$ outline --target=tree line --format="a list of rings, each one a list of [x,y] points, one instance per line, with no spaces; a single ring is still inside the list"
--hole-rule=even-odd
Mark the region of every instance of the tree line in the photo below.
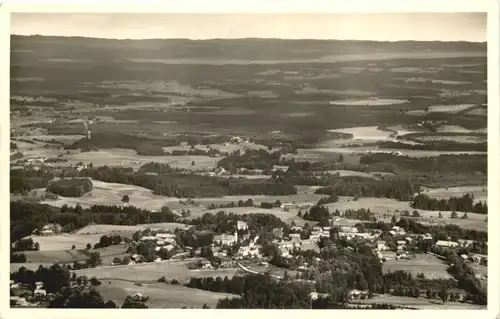
[[[378,197],[393,198],[402,201],[409,201],[417,189],[407,180],[378,180],[373,178],[369,178],[356,176],[345,176],[332,181],[329,186],[320,188],[315,191],[315,194],[321,194],[342,196],[365,197]]]
[[[12,201],[10,204],[11,228],[11,240],[13,243],[31,234],[36,229],[40,229],[48,223],[55,223],[61,225],[64,232],[70,232],[74,230],[79,229],[92,223],[115,225],[132,225],[152,223],[170,222],[174,222],[178,221],[178,217],[167,207],[162,207],[161,211],[153,212],[137,208],[133,206],[118,206],[96,205],[83,209],[79,204],[72,208],[65,205],[59,208],[44,204],[19,201]]]
[[[439,140],[434,141],[427,141],[423,144],[421,140],[418,144],[412,144],[400,142],[389,141],[379,142],[378,145],[380,148],[393,149],[422,150],[439,151],[447,151],[451,152],[456,151],[466,151],[487,152],[487,142],[479,143],[464,143],[460,142]]]
[[[487,214],[487,204],[480,201],[474,204],[474,196],[468,193],[460,197],[451,197],[448,199],[443,199],[439,200],[435,198],[432,198],[425,194],[419,194],[415,196],[411,202],[411,207],[418,209],[437,211],[451,211],[470,212],[480,214]]]
[[[232,154],[220,160],[217,164],[218,167],[222,167],[228,171],[232,173],[236,173],[237,169],[242,169],[242,168],[250,170],[259,169],[268,171],[272,170],[274,165],[279,165],[281,154],[281,152],[275,152],[271,153],[266,150],[258,149],[260,150],[246,150],[244,154],[240,154],[239,150]]]

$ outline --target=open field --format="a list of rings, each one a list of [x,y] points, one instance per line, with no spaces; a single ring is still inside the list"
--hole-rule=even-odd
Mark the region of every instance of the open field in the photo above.
[[[357,303],[364,304],[381,304],[386,303],[395,305],[408,307],[420,309],[425,310],[434,310],[443,309],[452,310],[450,309],[459,310],[477,310],[486,309],[486,306],[483,306],[465,303],[453,302],[447,302],[444,309],[441,300],[433,299],[426,299],[422,297],[418,298],[406,297],[401,296],[383,295],[374,295],[373,299],[359,300],[358,299]]]
[[[400,260],[390,259],[383,263],[383,272],[394,272],[400,270],[402,270],[415,276],[420,273],[424,273],[426,278],[435,279],[440,279],[438,278],[446,279],[453,278],[446,270],[447,266],[443,261],[436,257],[432,255],[428,254],[419,254],[415,256],[415,259],[409,260]]]
[[[422,193],[430,197],[440,199],[448,199],[451,197],[461,197],[468,193],[474,196],[474,199],[477,203],[478,201],[487,202],[487,186],[468,186],[464,187],[458,187],[438,188],[434,188],[422,187]]]
[[[66,250],[44,251],[27,251],[23,252],[27,258],[27,262],[32,263],[70,263],[74,261],[83,260],[81,261],[88,259],[87,254],[85,254],[83,250],[71,250],[71,245]]]
[[[488,152],[474,151],[442,151],[420,150],[405,150],[385,148],[381,149],[375,146],[373,147],[348,147],[344,148],[338,147],[333,147],[327,148],[321,147],[309,149],[298,149],[297,151],[299,156],[295,156],[294,158],[309,158],[312,156],[316,156],[317,158],[326,157],[332,156],[332,154],[363,154],[369,151],[373,151],[380,150],[388,153],[395,152],[401,152],[402,156],[415,157],[432,157],[442,155],[474,154],[485,154]]]
[[[74,142],[83,138],[85,137],[82,135],[31,135],[29,136],[23,136],[22,139],[33,140],[35,139],[44,141],[49,142],[53,140],[63,143],[66,145],[72,144]],[[37,142],[39,141],[34,141]]]
[[[352,140],[357,141],[355,140],[372,141],[384,141],[388,139],[391,133],[392,132],[380,130],[375,126],[371,126],[369,127],[356,127],[344,129],[337,129],[327,130],[330,132],[336,132],[352,134],[353,136]],[[343,139],[344,143],[347,141]]]
[[[149,228],[153,230],[172,230],[176,228],[187,228],[191,226],[183,224],[177,223],[152,223],[150,224],[144,224],[132,226],[120,225],[111,225],[97,224],[89,225],[81,229],[76,232],[77,235],[95,234],[108,235],[113,235],[132,236],[132,234],[139,230],[143,230]]]
[[[146,163],[155,162],[168,164],[173,167],[196,170],[206,170],[213,169],[221,158],[205,156],[142,156],[137,154],[136,151],[127,149],[107,149],[104,150],[76,153],[68,156],[68,164],[74,164],[81,162],[88,163],[92,162],[94,166],[120,166],[138,168]],[[194,160],[195,165],[191,165]]]
[[[341,100],[331,101],[330,104],[333,105],[338,105],[359,106],[382,106],[396,104],[403,104],[408,102],[408,100],[392,99],[367,99],[353,100],[349,100],[345,99],[347,100]]]
[[[50,147],[46,148],[44,147],[44,143],[36,142],[33,144],[17,141],[13,141],[18,145],[18,149],[15,151],[22,153],[23,157],[20,159],[31,157],[45,157],[49,158],[52,157],[56,157],[62,153],[58,148],[54,148]]]
[[[487,108],[477,108],[479,109],[474,109],[470,111],[469,111],[466,113],[470,115],[483,116],[487,117]]]
[[[35,271],[40,267],[38,266],[49,267],[53,265],[53,262],[50,263],[10,263],[10,273],[16,272],[17,271],[21,268],[24,267],[28,270]]]
[[[475,129],[473,130],[465,128],[461,126],[455,125],[444,125],[437,127],[437,132],[442,133],[470,133],[474,132],[481,133],[487,133],[487,129],[486,127],[481,129]]]
[[[215,277],[220,276],[223,278],[227,275],[229,279],[238,272],[240,268],[231,268],[215,270],[189,270],[186,266],[187,261],[177,261],[170,260],[160,262],[129,265],[110,266],[85,269],[74,271],[79,275],[86,275],[89,277],[96,277],[99,279],[121,279],[141,282],[146,281],[155,281],[164,276],[170,280],[175,279],[182,283],[193,277]]]
[[[342,177],[347,176],[356,176],[372,178],[378,178],[374,175],[376,175],[376,173],[367,173],[359,171],[345,170],[333,170],[329,171],[325,171],[325,173],[331,174],[336,175],[334,174],[338,174]]]
[[[178,308],[187,307],[200,308],[205,304],[214,309],[218,300],[228,297],[233,298],[238,297],[231,294],[219,293],[189,288],[179,285],[174,285],[163,283],[146,283],[141,286],[137,286],[132,282],[120,280],[103,280],[101,285],[96,289],[103,297],[104,300],[113,300],[117,305],[121,306],[128,295],[140,293],[150,298],[145,304],[150,308]]]
[[[58,199],[46,199],[43,203],[49,204],[53,206],[60,207],[66,204],[71,207],[77,206],[75,205],[79,203],[82,207],[87,208],[93,205],[112,205],[121,206],[124,204],[121,200],[124,195],[128,195],[130,199],[129,205],[148,210],[159,210],[163,206],[171,202],[178,202],[179,199],[162,196],[158,195],[154,195],[152,191],[148,189],[132,185],[113,183],[108,183],[92,180],[93,188],[91,192],[80,197],[58,197]]]
[[[72,263],[75,261],[84,261],[88,259],[91,252],[99,252],[104,265],[110,265],[115,257],[122,257],[130,255],[126,253],[127,245],[125,244],[120,244],[118,245],[112,245],[107,247],[87,250],[71,250],[71,247],[65,250],[61,250],[47,251],[43,250],[39,251],[28,251],[22,252],[26,255],[28,263],[42,264],[57,263]],[[90,243],[92,246],[97,242]]]
[[[421,217],[415,219],[419,221],[419,222],[436,224],[454,224],[460,227],[485,231],[487,232],[488,224],[485,220],[487,216],[486,215],[471,213],[467,213],[469,219],[451,219],[451,211],[441,211],[443,218],[438,218],[439,214],[439,211],[430,211],[417,209],[413,209],[408,202],[401,202],[393,199],[385,198],[359,198],[358,200],[354,201],[352,197],[347,197],[341,196],[338,202],[334,203],[326,204],[330,211],[337,209],[342,212],[348,209],[358,210],[364,208],[370,208],[370,211],[374,213],[389,213],[385,221],[389,221],[392,217],[392,214],[397,211],[401,212],[406,210],[411,214],[414,210],[418,211]],[[461,212],[457,212],[458,216],[460,217],[465,213]],[[384,220],[383,216],[378,216],[378,220]]]
[[[38,242],[40,245],[40,251],[61,251],[70,250],[73,245],[75,246],[77,250],[85,250],[88,243],[92,245],[98,242],[102,235],[98,234],[92,235],[83,235],[63,234],[58,235],[48,236],[27,236],[32,238],[34,242]]]
[[[429,107],[429,113],[437,112],[442,113],[452,113],[452,114],[465,110],[474,106],[473,104],[459,104],[457,105],[434,105]]]

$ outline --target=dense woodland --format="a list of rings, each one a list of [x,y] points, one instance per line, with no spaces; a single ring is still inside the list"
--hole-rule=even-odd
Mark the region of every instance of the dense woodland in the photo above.
[[[326,187],[319,188],[314,192],[317,194],[321,194],[342,196],[363,197],[381,197],[392,198],[403,201],[408,201],[412,197],[416,190],[410,182],[403,180],[394,180],[388,181],[356,176],[347,176],[339,178],[333,183]]]
[[[242,155],[237,154],[226,157],[220,160],[217,165],[225,169],[230,172],[236,172],[237,168],[242,168],[250,170],[256,169],[265,170],[272,170],[274,165],[279,165],[280,159],[282,153],[280,152],[270,153],[266,150],[248,150]]]
[[[46,188],[48,185],[50,180],[54,178],[55,174],[51,170],[47,168],[42,168],[38,170],[27,168],[22,169],[10,169],[10,193],[15,194],[20,194],[39,188]]]
[[[213,177],[182,173],[165,173],[156,175],[152,175],[141,172],[125,172],[119,168],[100,167],[98,168],[88,168],[81,171],[79,175],[90,177],[93,179],[113,183],[119,183],[139,186],[152,190],[154,194],[180,198],[213,197],[232,195],[287,195],[296,194],[297,191],[294,185],[265,179],[259,180],[254,180]],[[154,169],[149,165],[148,170]],[[164,172],[167,169],[161,168]]]
[[[153,212],[142,210],[132,206],[117,206],[95,205],[85,210],[79,205],[73,208],[65,206],[58,208],[43,204],[18,201],[14,201],[10,203],[11,225],[11,242],[15,242],[26,236],[31,235],[35,229],[40,229],[45,225],[49,223],[56,223],[62,226],[64,232],[70,232],[83,227],[93,222],[99,224],[122,225],[133,225],[149,223],[172,222],[176,222],[178,217],[174,214],[166,206],[157,212]]]
[[[414,197],[411,203],[411,207],[418,209],[437,211],[451,211],[470,212],[480,214],[487,214],[488,208],[487,204],[480,201],[474,204],[474,199],[473,195],[467,193],[461,197],[452,197],[447,200],[445,199],[437,200],[439,199],[432,198],[425,194],[420,194]]]
[[[93,186],[92,181],[87,178],[73,178],[71,179],[60,179],[55,181],[51,181],[47,188],[47,191],[61,196],[68,197],[80,197],[86,193],[92,192]]]
[[[401,142],[396,142],[389,141],[377,143],[380,148],[396,149],[417,150],[444,151],[464,151],[487,152],[487,142],[479,143],[467,143],[447,141],[433,141],[424,143],[414,144],[405,143]]]
[[[431,157],[418,157],[400,156],[389,154],[369,154],[360,156],[359,163],[346,162],[342,159],[338,159],[329,161],[307,162],[299,162],[291,160],[283,162],[282,165],[289,165],[285,178],[296,178],[298,176],[312,184],[303,184],[306,185],[313,185],[328,186],[317,181],[315,183],[310,175],[318,175],[321,171],[338,170],[351,170],[369,173],[390,173],[396,175],[392,177],[388,176],[380,176],[384,179],[391,180],[397,178],[410,181],[414,187],[421,185],[432,187],[448,187],[469,185],[485,185],[487,182],[487,155],[443,155]],[[296,183],[295,184],[302,185],[302,183]],[[320,175],[321,179],[325,177]]]

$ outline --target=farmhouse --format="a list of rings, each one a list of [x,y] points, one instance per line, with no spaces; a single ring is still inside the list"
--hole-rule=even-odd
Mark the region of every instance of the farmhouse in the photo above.
[[[487,261],[487,257],[486,255],[476,254],[472,254],[471,256],[471,260],[476,263],[488,262]]]
[[[60,233],[62,231],[62,227],[58,224],[48,224],[44,226],[43,225],[42,231],[48,230],[53,232],[56,233]]]
[[[329,294],[327,293],[320,293],[316,292],[312,292],[309,294],[309,298],[312,300],[316,300],[320,298],[325,298],[329,296]]]
[[[397,243],[397,249],[398,251],[402,251],[406,246],[406,241],[404,240],[398,240]]]
[[[36,288],[33,293],[33,295],[35,298],[36,299],[41,299],[45,298],[47,294],[45,290],[40,288]]]
[[[458,242],[462,247],[468,247],[474,244],[476,242],[473,240],[463,239],[459,239]]]
[[[237,230],[247,230],[248,228],[248,224],[246,222],[242,221],[237,221]]]
[[[450,248],[459,246],[459,243],[451,241],[448,241],[438,240],[435,245],[435,246],[445,248]]]
[[[388,250],[388,246],[387,246],[385,241],[377,241],[377,250],[379,251],[383,251]]]
[[[354,289],[348,292],[348,298],[352,300],[356,300],[365,297],[367,297],[368,293],[367,291],[363,291],[355,289]]]
[[[296,205],[288,203],[284,203],[280,206],[281,208],[286,210],[294,207]]]
[[[433,240],[433,238],[431,234],[429,233],[425,233],[427,234],[420,235],[420,238],[423,240]]]

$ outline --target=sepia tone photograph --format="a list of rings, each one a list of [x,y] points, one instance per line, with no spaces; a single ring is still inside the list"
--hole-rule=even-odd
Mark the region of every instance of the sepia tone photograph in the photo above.
[[[10,135],[10,240],[9,275],[10,308],[219,309],[303,309],[486,310],[488,305],[488,49],[487,12],[194,13],[52,12],[12,12],[10,16],[10,87],[9,91]]]

